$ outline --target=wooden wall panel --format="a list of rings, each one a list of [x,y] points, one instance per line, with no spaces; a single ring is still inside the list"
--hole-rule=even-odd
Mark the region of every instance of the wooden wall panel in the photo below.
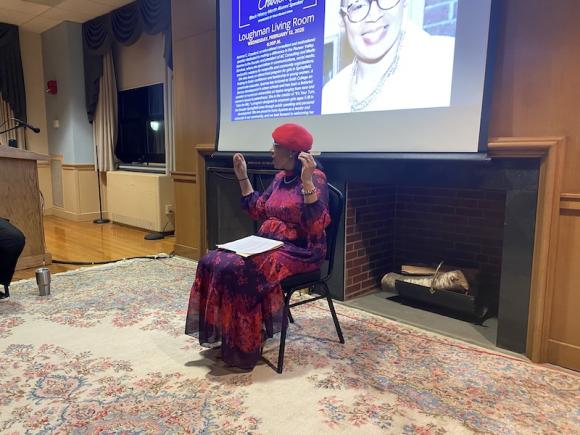
[[[580,159],[580,33],[580,2],[576,0],[559,0],[548,5],[544,0],[511,0],[500,2],[502,12],[500,21],[494,30],[498,38],[498,43],[493,86],[490,125],[490,136],[518,137],[566,136],[561,188],[558,192],[565,201],[580,194],[580,172],[576,168]],[[558,249],[550,250],[550,263],[555,265],[554,280],[548,282],[546,294],[553,296],[544,302],[549,315],[543,328],[547,339],[537,360],[548,360],[553,363],[580,370],[580,316],[573,310],[580,305],[579,275],[572,262],[580,257],[580,239],[577,234],[580,227],[580,217],[569,211],[555,214],[557,233],[552,236]]]
[[[580,192],[580,172],[574,169],[580,159],[580,52],[578,48],[580,43],[580,2],[576,0],[559,0],[548,5],[544,0],[510,0],[502,2],[504,9],[498,28],[498,46],[494,77],[490,126],[490,137],[521,137],[566,136],[567,152],[563,181],[563,192]]]
[[[216,0],[172,0],[172,11],[174,75],[174,122],[176,165],[176,171],[172,174],[175,186],[175,209],[176,253],[198,259],[205,249],[205,219],[203,174],[198,174],[204,167],[195,148],[197,144],[208,143],[212,145],[215,141],[217,118]]]
[[[62,177],[63,191],[63,208],[65,212],[75,215],[80,214],[79,197],[79,189],[77,173],[71,165],[63,165]]]
[[[94,214],[99,212],[99,193],[97,177],[97,173],[94,169],[93,164],[92,166],[77,169],[77,179],[79,195],[78,201],[80,214]],[[102,205],[106,208],[107,201],[106,188],[101,188]]]
[[[196,35],[198,35],[216,29],[216,0],[173,0],[172,3],[173,14],[172,12],[173,40],[178,41]]]
[[[217,119],[216,85],[216,34],[214,30],[175,42],[174,49],[174,110],[176,158],[176,172],[194,172],[194,154],[193,147],[200,143],[213,143],[215,139]]]
[[[560,216],[557,255],[559,259],[555,267],[555,274],[550,326],[549,334],[548,361],[562,365],[580,371],[580,316],[578,312],[580,305],[580,270],[578,266],[580,246],[580,210],[563,209]]]
[[[175,223],[175,229],[176,239],[175,250],[178,255],[196,259],[200,258],[200,244],[199,233],[195,224],[199,211],[199,199],[196,193],[196,178],[194,175],[173,173],[176,206]]]
[[[60,164],[61,158],[51,158],[52,192],[60,192],[62,198],[52,197],[53,207],[46,210],[48,214],[55,215],[65,219],[79,222],[84,221],[90,221],[99,218],[99,201],[97,181],[97,175],[92,164]],[[103,216],[108,218],[107,207],[107,196],[106,173],[102,173],[100,178],[103,212]]]

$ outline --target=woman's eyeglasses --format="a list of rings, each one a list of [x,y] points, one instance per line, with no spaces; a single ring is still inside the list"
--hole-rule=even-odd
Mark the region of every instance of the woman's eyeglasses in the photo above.
[[[346,7],[341,7],[341,12],[346,15],[351,23],[357,23],[362,21],[366,19],[370,12],[372,2],[376,1],[378,6],[382,10],[388,10],[393,8],[399,4],[400,0],[355,0],[349,3],[348,3]]]

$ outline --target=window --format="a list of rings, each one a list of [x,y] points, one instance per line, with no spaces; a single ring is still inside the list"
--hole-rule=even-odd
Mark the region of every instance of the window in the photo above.
[[[119,166],[123,169],[143,170],[154,169],[164,170],[165,165],[165,141],[163,83],[118,92],[118,137],[114,155],[123,163]]]

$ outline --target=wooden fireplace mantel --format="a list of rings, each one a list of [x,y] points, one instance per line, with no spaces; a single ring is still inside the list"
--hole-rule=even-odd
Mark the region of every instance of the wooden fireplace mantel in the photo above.
[[[553,298],[558,234],[558,225],[560,213],[560,199],[564,159],[565,137],[501,137],[490,139],[488,147],[488,154],[493,158],[537,158],[541,159],[533,257],[526,354],[534,362],[548,362],[549,330]]]

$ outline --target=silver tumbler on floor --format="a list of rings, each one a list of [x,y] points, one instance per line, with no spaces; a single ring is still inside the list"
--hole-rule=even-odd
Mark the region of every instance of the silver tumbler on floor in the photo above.
[[[50,295],[50,285],[51,279],[50,270],[47,268],[40,268],[35,271],[36,276],[36,280],[38,287],[40,296],[45,296]]]

